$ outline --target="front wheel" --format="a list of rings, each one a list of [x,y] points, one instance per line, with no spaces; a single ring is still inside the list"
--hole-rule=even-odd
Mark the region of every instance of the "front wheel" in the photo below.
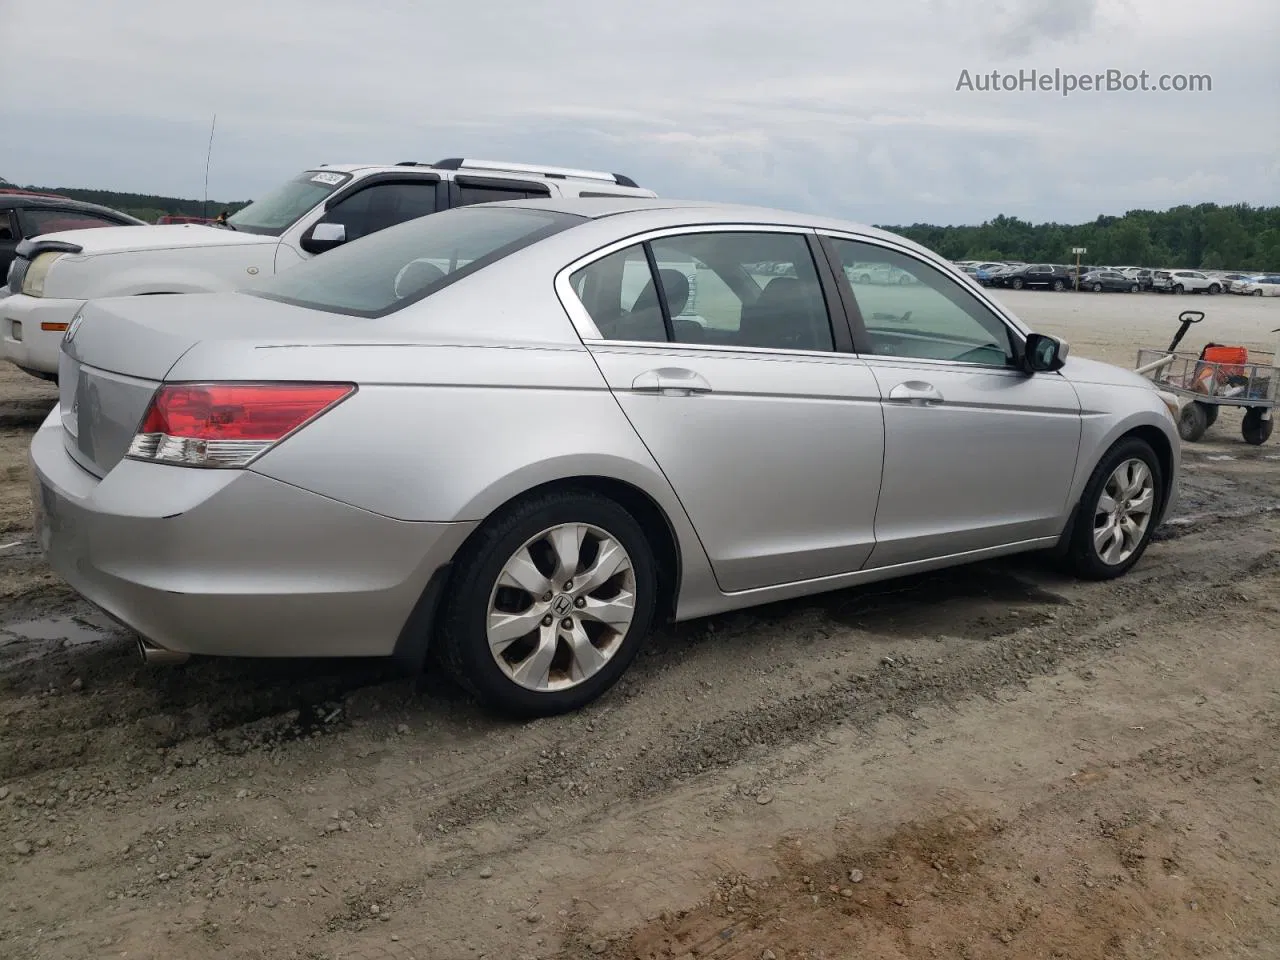
[[[1054,280],[1052,289],[1056,292],[1060,292],[1064,289],[1064,285],[1063,281],[1059,280]]]
[[[1149,544],[1162,504],[1162,474],[1159,461],[1150,445],[1137,437],[1119,441],[1099,462],[1086,486],[1072,535],[1068,558],[1074,572],[1084,579],[1105,580],[1121,576],[1137,563]]]
[[[1019,290],[1023,289],[1024,281],[1020,278],[1016,278],[1012,281],[1011,285],[1015,290]]]
[[[1139,292],[1139,287],[1136,283],[1129,286],[1128,292],[1132,294]]]
[[[1101,283],[1097,283],[1095,282],[1092,286],[1092,290],[1096,293],[1102,292],[1103,288]]]
[[[522,716],[545,716],[578,709],[606,692],[628,667],[649,631],[655,608],[657,581],[653,554],[641,525],[617,503],[589,490],[568,490],[524,500],[491,518],[459,555],[441,623],[442,660],[450,673],[485,705],[505,713]]]
[[[1266,442],[1271,435],[1273,427],[1273,418],[1262,419],[1267,412],[1265,408],[1254,407],[1248,409],[1243,419],[1242,430],[1242,435],[1245,441],[1252,445],[1260,445]]]
[[[1208,293],[1211,295],[1218,295],[1221,291],[1221,287],[1217,284],[1212,284],[1208,289]]]
[[[1251,295],[1259,297],[1263,296],[1263,291],[1260,289],[1253,291]]]

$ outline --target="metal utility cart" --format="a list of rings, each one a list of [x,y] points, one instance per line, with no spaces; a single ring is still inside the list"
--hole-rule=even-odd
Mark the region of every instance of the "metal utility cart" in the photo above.
[[[1179,314],[1180,328],[1167,349],[1139,349],[1136,371],[1149,378],[1159,387],[1177,396],[1181,405],[1178,433],[1185,442],[1197,442],[1216,420],[1222,406],[1245,408],[1242,432],[1245,441],[1254,445],[1265,443],[1272,433],[1274,411],[1280,391],[1280,343],[1273,353],[1248,350],[1244,347],[1209,343],[1197,354],[1177,351],[1178,346],[1192,325],[1201,322],[1206,315],[1202,311],[1188,310]]]

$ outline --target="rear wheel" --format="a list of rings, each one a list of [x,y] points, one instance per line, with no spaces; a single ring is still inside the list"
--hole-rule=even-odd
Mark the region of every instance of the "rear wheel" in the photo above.
[[[1136,283],[1130,285],[1128,292],[1133,293],[1139,293],[1139,287]]]
[[[655,607],[657,581],[653,554],[642,528],[628,512],[611,500],[585,489],[544,494],[516,504],[490,519],[459,556],[441,625],[442,659],[453,676],[485,705],[509,714],[528,716],[550,715],[577,709],[605,693],[627,668],[650,629]]]
[[[1216,295],[1220,293],[1222,288],[1217,283],[1209,285],[1208,291],[1210,295]]]
[[[1263,291],[1260,289],[1253,291],[1251,295],[1259,297],[1263,296]]]
[[[1173,292],[1178,295],[1182,295],[1185,291],[1182,284],[1176,284],[1173,288]]]
[[[1068,554],[1071,567],[1077,575],[1087,579],[1104,580],[1121,576],[1137,563],[1149,544],[1162,503],[1162,476],[1159,461],[1149,444],[1139,438],[1129,438],[1116,444],[1097,464],[1083,495]]]
[[[1101,283],[1096,282],[1092,285],[1092,289],[1095,293],[1097,292],[1101,292],[1103,288]]]
[[[1208,405],[1198,401],[1193,401],[1185,405],[1181,412],[1178,424],[1178,432],[1181,439],[1185,442],[1196,442],[1202,438],[1209,426],[1209,420],[1206,411]]]
[[[1268,440],[1272,432],[1273,422],[1272,418],[1262,419],[1267,412],[1265,408],[1254,407],[1249,409],[1244,416],[1242,428],[1242,435],[1246,442],[1252,445],[1261,445]]]
[[[1054,280],[1052,288],[1055,292],[1061,292],[1064,288],[1064,284],[1062,280]]]

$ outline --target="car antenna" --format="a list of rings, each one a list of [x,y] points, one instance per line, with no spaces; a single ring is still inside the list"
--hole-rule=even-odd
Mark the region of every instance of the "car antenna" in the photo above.
[[[206,159],[206,166],[204,182],[204,198],[202,206],[202,218],[207,219],[208,199],[208,188],[212,149],[216,127],[216,113],[214,113],[212,121]]]

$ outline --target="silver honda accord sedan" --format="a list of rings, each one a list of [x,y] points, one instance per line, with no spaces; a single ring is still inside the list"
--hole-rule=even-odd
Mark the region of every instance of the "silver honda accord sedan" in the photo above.
[[[421,666],[429,649],[465,687],[490,706],[528,716],[574,709],[598,697],[621,676],[654,625],[1025,551],[1053,550],[1083,578],[1115,578],[1137,563],[1175,496],[1179,440],[1168,400],[1135,373],[1068,356],[1065,342],[1033,332],[940,257],[895,235],[846,222],[754,208],[640,199],[513,201],[462,208],[394,226],[236,293],[123,298],[90,302],[66,331],[60,364],[60,401],[31,442],[36,529],[53,568],[89,600],[135,632],[147,660],[178,661],[190,656],[390,656]]]

